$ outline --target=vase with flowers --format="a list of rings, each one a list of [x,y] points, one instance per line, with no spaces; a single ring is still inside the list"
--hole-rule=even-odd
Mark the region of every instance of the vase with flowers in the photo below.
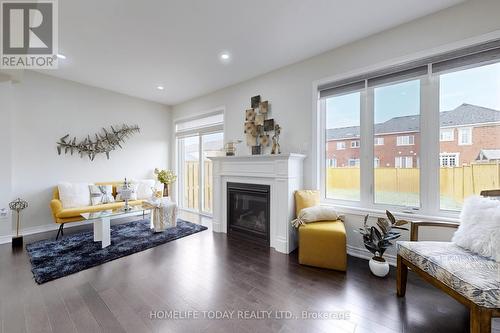
[[[175,182],[177,178],[177,176],[174,172],[173,170],[164,170],[156,168],[155,167],[154,173],[156,176],[158,181],[164,185],[163,196],[168,198],[169,194],[169,185]]]

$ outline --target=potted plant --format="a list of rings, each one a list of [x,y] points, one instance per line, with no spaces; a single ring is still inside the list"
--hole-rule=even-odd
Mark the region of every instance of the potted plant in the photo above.
[[[402,220],[396,220],[392,213],[386,210],[387,219],[385,218],[377,218],[377,226],[368,226],[367,222],[368,222],[369,215],[367,214],[364,219],[364,223],[362,228],[359,228],[358,232],[363,236],[363,241],[366,248],[374,255],[369,262],[369,266],[372,273],[377,276],[382,277],[386,276],[389,271],[389,265],[383,257],[384,252],[391,246],[393,245],[392,241],[400,237],[400,233],[392,229],[409,230],[401,226],[408,223],[408,221]]]
[[[171,170],[161,170],[157,168],[155,168],[154,173],[156,176],[158,181],[164,184],[164,190],[163,194],[165,198],[169,196],[169,185],[175,182],[177,178],[176,174]]]

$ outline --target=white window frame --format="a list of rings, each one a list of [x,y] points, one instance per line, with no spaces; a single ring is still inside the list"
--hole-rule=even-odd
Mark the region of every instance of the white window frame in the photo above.
[[[339,141],[337,142],[336,143],[336,150],[345,150],[346,148],[346,142],[344,141]]]
[[[483,35],[452,43],[439,47],[384,62],[374,65],[315,81],[312,85],[312,105],[313,111],[312,131],[317,134],[313,136],[312,159],[316,166],[313,170],[313,182],[321,191],[323,204],[335,206],[339,212],[363,215],[369,212],[376,216],[384,216],[384,210],[392,208],[396,215],[403,218],[431,218],[446,221],[459,222],[458,216],[459,212],[440,209],[439,174],[440,132],[439,99],[439,76],[430,74],[426,76],[421,92],[420,133],[419,145],[426,148],[426,153],[421,155],[417,162],[420,167],[420,200],[421,208],[417,211],[409,211],[397,206],[373,205],[373,153],[374,149],[373,140],[374,135],[373,130],[373,106],[366,95],[372,93],[367,89],[361,91],[361,119],[360,134],[362,132],[360,152],[362,166],[361,171],[360,201],[351,201],[327,199],[326,194],[325,171],[324,164],[326,141],[326,132],[321,130],[324,126],[326,118],[325,114],[326,106],[325,100],[319,98],[318,87],[333,82],[344,81],[393,66],[401,65],[426,58],[498,39],[500,39],[500,30]],[[452,71],[460,71],[459,67]]]
[[[360,140],[352,140],[350,143],[350,147],[353,148],[359,148],[360,146]]]
[[[374,145],[376,146],[380,146],[384,145],[384,137],[382,137],[378,136],[380,137],[375,137],[374,140]]]
[[[326,165],[326,137],[326,99],[321,99],[314,101],[318,111],[315,122],[318,142],[315,153],[318,158],[317,182],[320,189],[322,204],[341,207],[343,212],[360,212],[364,213],[368,210],[375,213],[382,213],[387,209],[397,213],[402,216],[439,216],[445,219],[456,220],[458,216],[457,212],[440,211],[439,193],[439,174],[430,175],[429,169],[433,167],[439,169],[439,158],[432,162],[432,156],[439,156],[439,103],[433,103],[428,96],[439,95],[439,80],[430,74],[421,78],[420,128],[419,137],[421,146],[428,147],[428,154],[421,155],[417,163],[420,170],[420,207],[409,207],[375,203],[374,192],[374,137],[374,107],[373,103],[374,87],[366,88],[360,92],[361,101],[360,106],[360,133],[367,133],[360,136],[360,201],[333,199],[326,198],[326,168],[318,167]],[[436,194],[423,195],[431,192]],[[423,119],[427,119],[424,123]],[[415,142],[413,138],[413,146]]]
[[[173,120],[173,132],[174,148],[175,152],[174,157],[174,170],[179,180],[175,182],[172,190],[173,194],[179,205],[179,209],[204,216],[211,217],[214,215],[203,210],[204,202],[203,194],[204,174],[203,169],[200,167],[200,168],[198,202],[198,210],[182,207],[183,196],[182,192],[183,186],[183,180],[181,175],[182,169],[180,165],[183,162],[179,155],[182,149],[179,146],[179,139],[187,137],[198,136],[198,140],[199,157],[201,161],[201,167],[203,164],[203,135],[223,132],[223,142],[225,142],[225,123],[226,119],[225,114],[225,107],[219,107],[192,117],[180,118]],[[223,118],[223,123],[215,124],[211,126],[204,126],[197,128],[191,128],[187,130],[176,131],[177,124],[179,123],[196,120],[215,115],[222,114]]]
[[[460,166],[460,161],[459,156],[460,158],[460,153],[452,153],[442,152],[444,153],[440,153],[439,159],[441,168],[446,167],[456,167]],[[455,160],[455,164],[453,165],[449,165],[449,161],[445,166],[443,162],[445,160],[450,160],[450,158],[454,158]]]
[[[453,128],[441,128],[440,133],[440,142],[453,142],[454,140],[454,135],[455,129]]]
[[[462,146],[467,145],[472,145],[473,143],[473,128],[471,127],[460,127],[462,128],[458,128],[458,145]],[[464,132],[468,132],[468,138],[467,142],[463,142],[464,134]]]
[[[414,145],[415,143],[415,136],[413,135],[404,135],[400,136],[397,136],[397,146],[407,146]]]

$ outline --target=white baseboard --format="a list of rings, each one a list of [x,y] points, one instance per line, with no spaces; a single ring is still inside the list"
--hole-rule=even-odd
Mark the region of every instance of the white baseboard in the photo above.
[[[57,231],[61,224],[52,223],[44,225],[24,228],[20,230],[20,234],[24,236],[28,235],[41,233],[51,231]],[[81,222],[72,222],[65,225],[65,229],[83,225],[92,224],[92,221],[83,221]],[[9,243],[11,242],[11,239],[14,233],[12,235],[0,236],[0,244]]]
[[[0,236],[0,244],[10,243],[11,241],[11,236]]]
[[[59,230],[60,224],[52,223],[44,225],[25,228],[20,229],[20,234],[24,236],[28,235],[41,233],[50,231],[54,231]],[[65,224],[64,229],[85,225],[94,223],[91,221],[82,221],[80,222],[73,222]],[[12,237],[14,235],[14,231],[12,235],[8,235],[0,236],[0,244],[11,243]],[[142,213],[137,213],[137,215],[142,215]]]
[[[370,260],[373,256],[374,255],[367,250],[363,248],[356,247],[349,245],[347,245],[347,253],[352,256],[359,258]],[[385,254],[384,257],[388,263],[392,266],[396,266],[397,264],[397,260],[396,256],[388,254]]]

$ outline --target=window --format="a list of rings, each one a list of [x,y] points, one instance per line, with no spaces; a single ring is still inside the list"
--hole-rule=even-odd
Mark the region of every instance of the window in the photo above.
[[[337,162],[336,158],[331,158],[333,159],[328,159],[328,167],[335,168],[337,167]]]
[[[213,191],[213,164],[209,157],[214,157],[220,154],[220,152],[224,145],[223,140],[223,132],[216,132],[214,133],[202,135],[203,168],[202,205],[202,211],[208,213],[212,214],[213,199],[212,195]]]
[[[457,217],[465,198],[484,190],[498,188],[498,166],[500,155],[500,40],[495,40],[482,44],[477,44],[386,68],[381,68],[350,78],[343,77],[335,81],[318,85],[319,104],[318,117],[320,144],[324,155],[320,155],[319,176],[324,200],[343,205],[349,205],[370,209],[390,209],[394,211],[418,211],[425,215],[449,217]],[[342,151],[332,149],[341,141],[346,142],[349,149]],[[336,157],[336,167],[325,166],[326,160]]]
[[[395,158],[395,167],[398,168],[413,168],[413,157],[411,156],[399,156]]]
[[[440,153],[440,166],[443,167],[458,167],[459,163],[459,153]]]
[[[346,139],[353,142],[360,140],[349,140],[351,138],[356,138],[359,134],[361,102],[361,92],[352,92],[331,97],[325,100],[326,144],[326,154],[329,160],[333,160],[336,162],[327,165],[325,176],[326,190],[326,197],[330,199],[360,201],[360,162],[357,151],[346,150],[346,141],[333,141]],[[330,148],[334,143],[336,147],[335,151]]]
[[[500,62],[469,68],[457,68],[439,75],[439,88],[440,122],[441,126],[449,126],[450,123],[457,128],[458,134],[456,142],[440,142],[440,160],[439,185],[440,209],[448,211],[460,211],[465,198],[483,190],[499,188],[498,177],[498,164],[500,153]]]
[[[181,207],[194,210],[197,210],[199,206],[199,197],[200,185],[198,181],[200,177],[199,166],[199,141],[200,137],[197,135],[195,136],[186,137],[178,139],[178,148],[180,165],[179,166],[179,181],[181,185],[181,195],[179,198]]]
[[[353,158],[348,160],[348,166],[351,167],[359,167],[360,165],[360,160],[356,158]]]
[[[208,158],[220,154],[223,147],[223,113],[217,113],[200,118],[177,122],[175,125],[177,141],[177,173],[178,175],[177,192],[178,201],[181,208],[191,210],[208,214],[212,214],[212,161]]]
[[[359,148],[360,146],[360,141],[358,140],[354,140],[356,141],[351,141],[351,148]]]
[[[460,128],[458,129],[459,137],[459,145],[471,145],[472,143],[472,128]]]
[[[397,136],[397,146],[403,146],[410,145],[414,145],[414,136],[412,135],[407,135],[403,136]]]
[[[441,129],[440,132],[440,140],[441,142],[454,141],[454,129]]]
[[[418,153],[415,149],[415,133],[419,133],[420,123],[420,93],[421,79],[395,83],[374,88],[374,134],[393,133],[392,136],[396,135],[396,141],[397,149],[391,149],[385,146],[374,146],[374,153],[378,156],[383,156],[390,165],[383,168],[374,167],[374,203],[379,204],[419,207],[420,203],[419,197],[420,191],[419,187],[420,175],[419,169],[414,162],[414,158],[418,158]],[[403,133],[413,132],[414,134],[397,135],[398,132]],[[410,169],[403,172],[398,169]]]

